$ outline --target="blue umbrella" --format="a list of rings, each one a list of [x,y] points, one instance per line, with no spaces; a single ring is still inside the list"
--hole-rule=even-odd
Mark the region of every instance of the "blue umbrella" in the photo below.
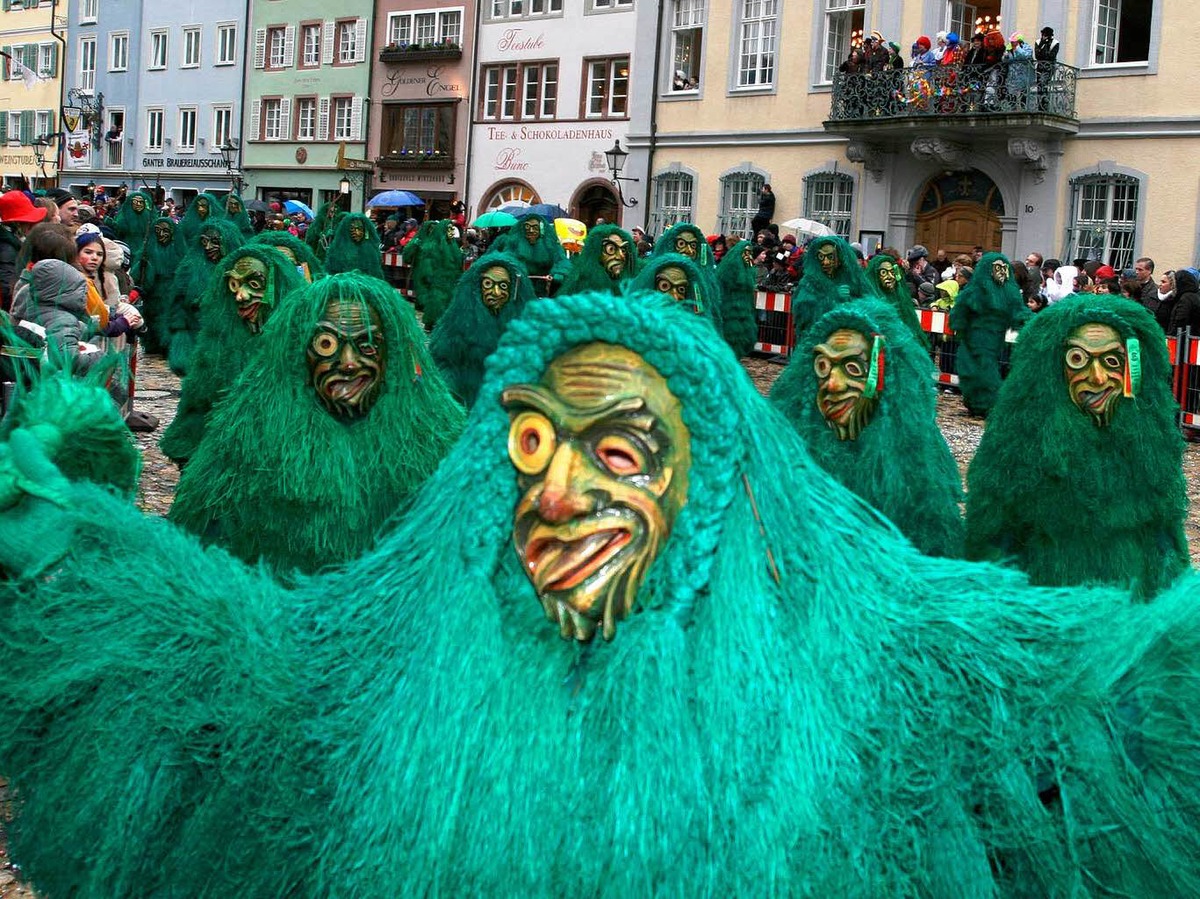
[[[288,212],[294,213],[297,212],[302,212],[306,214],[310,220],[316,218],[310,206],[301,201],[295,200],[287,200],[284,204],[284,209]]]
[[[394,207],[425,206],[424,201],[413,193],[405,190],[387,190],[376,195],[366,202],[367,207]]]
[[[539,203],[526,206],[522,206],[518,204],[502,207],[502,211],[507,212],[518,217],[530,214],[537,214],[550,221],[560,218],[573,218],[568,212],[556,204]]]

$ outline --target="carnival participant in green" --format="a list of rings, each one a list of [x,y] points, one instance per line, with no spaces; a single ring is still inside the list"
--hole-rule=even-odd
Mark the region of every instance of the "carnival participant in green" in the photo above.
[[[309,226],[305,233],[305,241],[320,261],[325,262],[328,250],[334,238],[338,225],[345,214],[339,200],[331,200],[320,207],[314,220]]]
[[[835,478],[888,518],[917,548],[928,555],[960,557],[963,549],[963,525],[959,505],[963,500],[959,469],[936,422],[936,399],[929,354],[890,307],[875,299],[840,304],[809,328],[787,367],[772,387],[771,397],[800,433],[814,460]]]
[[[212,193],[204,192],[198,195],[188,206],[178,226],[176,237],[181,247],[181,255],[186,255],[190,250],[202,226],[224,218],[223,207],[218,199]]]
[[[628,292],[632,296],[646,291],[666,294],[675,302],[682,304],[685,308],[708,319],[719,331],[720,319],[719,296],[707,292],[706,283],[702,271],[692,258],[681,254],[664,254],[650,257],[642,262],[639,273],[631,283]]]
[[[288,293],[304,284],[295,268],[284,255],[273,248],[252,243],[226,255],[221,261],[200,304],[200,326],[189,372],[182,382],[179,403],[175,417],[159,441],[162,452],[182,468],[195,452],[204,436],[209,415],[251,360],[264,326]]]
[[[753,351],[758,335],[755,300],[757,287],[752,244],[747,240],[741,240],[728,250],[716,268],[718,284],[721,292],[721,314],[724,338],[738,356],[744,356]]]
[[[868,262],[865,276],[868,283],[876,295],[890,306],[899,318],[909,329],[918,342],[928,354],[929,348],[929,340],[920,323],[920,318],[906,286],[904,270],[894,258],[887,254],[877,253]]]
[[[950,324],[957,338],[956,369],[964,403],[970,415],[987,416],[996,402],[1001,386],[999,363],[1007,332],[1022,325],[1030,316],[1007,259],[1001,253],[986,253],[980,260],[970,281],[959,293],[950,314]]]
[[[636,275],[639,261],[632,236],[617,225],[607,224],[594,227],[588,233],[581,250],[571,261],[571,267],[563,282],[560,293],[578,293],[592,290],[620,294]]]
[[[158,214],[151,195],[148,191],[139,190],[128,194],[110,225],[117,237],[130,248],[131,272],[136,273],[144,256],[148,242],[153,239],[152,230]]]
[[[270,246],[282,252],[293,265],[305,283],[310,283],[325,276],[324,267],[310,247],[303,241],[288,232],[268,230],[262,232],[250,240],[249,244]]]
[[[255,232],[247,211],[242,197],[239,193],[231,191],[226,197],[223,205],[225,216],[237,226],[247,241],[255,237]]]
[[[504,254],[489,253],[476,261],[458,281],[453,300],[433,331],[430,341],[430,354],[455,394],[469,409],[474,403],[482,378],[485,360],[495,349],[504,331],[535,296],[527,275],[517,260]]]
[[[795,333],[798,340],[813,323],[840,304],[851,300],[868,298],[874,295],[852,247],[842,238],[835,236],[816,237],[808,243],[804,253],[802,275],[792,294],[792,311]]]
[[[177,228],[176,223],[170,217],[162,216],[154,222],[151,240],[147,243],[142,257],[132,270],[135,282],[140,285],[142,293],[142,310],[147,329],[142,338],[146,343],[147,349],[161,353],[166,349],[163,342],[166,332],[165,323],[162,319],[170,304],[171,289],[182,259],[181,246],[175,239]]]
[[[554,225],[538,214],[527,214],[517,218],[516,224],[507,231],[500,234],[493,242],[491,249],[515,257],[534,280],[535,290],[538,296],[555,295],[571,270],[571,260],[566,254],[557,236]]]
[[[226,398],[212,411],[203,441],[185,469],[170,516],[171,520],[251,563],[260,559],[281,576],[350,561],[371,547],[385,521],[428,477],[460,432],[464,415],[430,360],[410,305],[396,301],[391,287],[361,275],[343,274],[326,278],[286,297],[272,315],[240,377],[232,373]]]
[[[1011,562],[1027,573],[1033,583],[1062,586],[1097,583],[1133,586],[1138,596],[1147,599],[1164,589],[1189,566],[1184,525],[1188,497],[1182,465],[1183,445],[1176,421],[1178,406],[1170,390],[1170,368],[1162,334],[1151,313],[1133,302],[1109,296],[1076,295],[1059,301],[1032,318],[1022,331],[1013,353],[1012,366],[968,472],[967,545],[971,557]]]
[[[422,319],[426,329],[433,329],[455,296],[455,287],[463,273],[463,253],[458,241],[458,229],[449,219],[424,222],[417,234],[404,249],[403,257],[412,274],[412,285],[417,304],[422,310]]]
[[[324,260],[325,270],[329,275],[355,271],[384,280],[379,240],[373,222],[365,215],[358,213],[347,213],[341,218]]]
[[[1200,826],[1194,813],[1198,778],[1200,615],[1195,578],[1148,605],[1131,605],[1119,589],[1032,589],[1019,571],[925,556],[810,460],[801,438],[761,395],[713,329],[669,300],[580,293],[529,305],[500,340],[464,434],[373,551],[289,588],[90,487],[69,485],[44,458],[37,435],[18,429],[0,453],[1,697],[0,763],[19,802],[8,830],[10,856],[44,895],[119,896],[124,884],[146,893],[252,897],[349,895],[854,896],[1194,895],[1200,887]],[[361,311],[317,327],[325,348],[356,340],[365,319]],[[324,499],[333,508],[371,493],[372,476],[344,465],[351,488]],[[323,433],[265,428],[277,444],[320,444]],[[108,530],[123,535],[123,562],[87,583],[112,552]],[[279,470],[303,476],[313,447]],[[334,277],[303,291],[310,300],[339,283]],[[315,499],[316,479],[295,494]]]
[[[667,229],[654,245],[653,256],[662,256],[668,254],[682,255],[690,259],[696,264],[701,276],[701,291],[714,305],[714,321],[722,321],[720,313],[721,292],[717,278],[715,258],[702,230],[692,223],[680,222]]]

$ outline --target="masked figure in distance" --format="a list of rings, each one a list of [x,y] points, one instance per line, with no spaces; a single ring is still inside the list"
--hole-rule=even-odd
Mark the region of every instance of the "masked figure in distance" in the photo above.
[[[324,262],[340,221],[347,214],[342,210],[340,200],[332,200],[319,207],[315,220],[309,226],[305,233],[305,241],[313,251],[319,260]]]
[[[246,240],[250,240],[256,235],[241,195],[235,192],[231,192],[225,197],[224,206],[225,216],[239,228]]]
[[[305,283],[310,283],[325,276],[325,269],[310,247],[303,241],[286,231],[267,230],[262,232],[250,240],[249,244],[270,246],[281,252],[295,269]]]
[[[629,292],[649,291],[663,293],[692,312],[703,316],[712,322],[720,330],[719,297],[705,292],[705,280],[699,267],[690,257],[679,254],[665,254],[651,257],[643,261],[638,275],[630,285]]]
[[[1011,276],[1011,266],[1001,253],[987,253],[981,258],[969,283],[959,293],[950,314],[950,324],[957,337],[956,368],[963,400],[969,413],[976,416],[986,416],[995,404],[1001,385],[999,363],[1008,330],[1020,327],[1030,316],[1019,287]]]
[[[897,316],[909,329],[922,347],[928,352],[929,340],[920,324],[920,318],[905,283],[905,274],[903,269],[893,257],[878,252],[868,262],[865,276],[869,285],[877,296],[892,307]]]
[[[574,895],[987,896],[1070,895],[1189,896],[1200,881],[1200,835],[1193,806],[1200,697],[1188,670],[1200,648],[1195,580],[1143,606],[1116,589],[1032,589],[1018,571],[925,556],[810,460],[802,440],[761,395],[710,326],[663,298],[577,294],[527,306],[493,353],[466,432],[376,547],[351,563],[285,587],[89,486],[71,486],[38,456],[37,435],[17,430],[2,453],[0,665],[0,765],[20,801],[8,831],[10,856],[44,895],[117,896],[123,883],[148,893],[208,896]],[[341,277],[308,287],[267,325],[262,358],[222,405],[294,382],[297,392],[272,407],[319,409],[302,349],[313,344],[350,354],[372,312],[327,311]],[[339,535],[351,526],[344,510],[375,490],[374,477],[330,447],[344,491],[318,494],[328,473],[310,474],[313,446],[372,422],[390,391],[365,416],[315,431],[258,420],[262,443],[245,457],[311,505],[292,516],[329,511]],[[309,309],[282,370],[266,343],[301,305]],[[123,535],[123,564],[88,582],[112,550],[105,528]],[[372,447],[418,447],[412,432],[372,437]],[[383,287],[366,282],[385,318]],[[401,355],[388,334],[388,371]]]
[[[226,398],[212,411],[203,441],[182,475],[170,519],[250,562],[260,557],[278,574],[308,571],[354,559],[371,546],[384,522],[430,474],[462,429],[463,413],[430,360],[410,305],[396,301],[391,287],[359,274],[330,276],[289,295],[272,316],[240,378],[231,384]]]
[[[159,441],[162,452],[182,468],[203,440],[209,414],[250,362],[264,325],[286,296],[304,284],[296,270],[281,253],[265,246],[251,244],[224,256],[201,303],[200,312],[201,327],[192,356],[191,368],[183,381],[176,416]]]
[[[1109,296],[1078,295],[1061,300],[1032,318],[1013,350],[1012,366],[968,472],[967,546],[970,557],[1013,561],[1034,583],[1050,585],[1105,583],[1134,587],[1141,598],[1151,598],[1188,567],[1188,553],[1184,529],[1187,499],[1176,403],[1170,389],[1170,369],[1162,334],[1151,313],[1133,302]]]
[[[153,239],[153,227],[158,214],[151,195],[146,191],[139,190],[129,193],[112,221],[111,225],[116,236],[130,248],[131,271],[137,281],[136,274],[141,264],[148,242]]]
[[[455,286],[463,272],[463,253],[458,241],[458,228],[449,220],[426,221],[415,236],[404,249],[403,257],[412,274],[412,285],[418,307],[422,309],[422,319],[426,329],[432,329],[446,310],[455,294]]]
[[[181,261],[181,245],[175,240],[177,225],[170,217],[162,216],[154,222],[151,239],[147,244],[141,259],[132,270],[135,282],[141,286],[143,317],[148,326],[143,338],[148,349],[156,353],[166,350],[161,338],[165,331],[162,315],[169,306],[170,292]]]
[[[223,218],[222,205],[214,195],[206,192],[199,194],[188,206],[184,215],[179,224],[176,237],[181,244],[183,256],[190,250],[202,226]]]
[[[476,261],[458,281],[453,300],[430,337],[430,354],[457,397],[469,408],[473,405],[481,383],[485,361],[495,349],[508,324],[519,316],[534,295],[527,276],[519,262],[505,254],[489,253]]]
[[[795,426],[817,464],[893,522],[914,545],[927,555],[960,557],[963,545],[963,526],[959,508],[962,492],[958,467],[936,423],[936,397],[929,354],[886,304],[874,299],[838,305],[810,328],[771,390],[771,398]]]
[[[805,248],[802,275],[793,292],[792,299],[792,311],[797,339],[817,320],[839,304],[855,299],[869,298],[874,295],[852,247],[840,237],[826,236],[812,239]]]
[[[518,218],[516,224],[494,240],[491,249],[515,257],[533,278],[535,293],[539,296],[555,295],[571,270],[571,263],[560,243],[552,223],[537,214],[527,214]],[[547,283],[545,277],[551,279]]]
[[[721,298],[721,314],[724,338],[738,356],[744,356],[753,351],[758,335],[755,300],[757,290],[756,271],[753,260],[753,244],[747,240],[741,240],[729,249],[716,268]]]
[[[326,272],[332,274],[355,271],[384,280],[384,275],[378,236],[373,223],[365,214],[349,213],[342,217],[324,260]]]
[[[578,293],[592,290],[620,294],[637,273],[638,259],[635,244],[631,235],[616,225],[606,224],[596,226],[589,231],[580,252],[573,258],[570,271],[564,281],[559,293]]]
[[[654,245],[653,256],[661,256],[667,254],[676,254],[686,256],[696,264],[701,278],[701,293],[714,304],[714,321],[722,321],[720,312],[721,294],[716,272],[716,261],[711,247],[708,243],[702,229],[690,223],[680,222],[667,229],[663,235]]]
[[[220,219],[204,224],[190,250],[180,264],[173,281],[168,307],[160,311],[161,322],[157,336],[167,351],[168,363],[173,372],[182,376],[187,373],[196,338],[200,329],[200,304],[223,257],[239,248],[243,242],[241,233],[233,223]]]

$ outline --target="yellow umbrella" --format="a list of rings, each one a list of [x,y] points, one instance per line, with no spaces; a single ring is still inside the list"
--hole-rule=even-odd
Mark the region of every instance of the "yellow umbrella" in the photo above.
[[[554,221],[555,231],[562,246],[568,251],[573,253],[581,250],[587,234],[587,225],[577,220],[566,218],[559,218]]]

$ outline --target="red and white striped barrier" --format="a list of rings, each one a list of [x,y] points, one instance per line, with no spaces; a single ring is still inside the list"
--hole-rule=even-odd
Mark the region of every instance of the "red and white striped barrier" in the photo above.
[[[755,297],[755,306],[757,310],[779,313],[784,313],[788,315],[788,322],[783,343],[756,341],[754,349],[760,352],[784,355],[789,355],[794,344],[794,335],[791,314],[792,297],[790,293],[778,293],[758,291]]]

